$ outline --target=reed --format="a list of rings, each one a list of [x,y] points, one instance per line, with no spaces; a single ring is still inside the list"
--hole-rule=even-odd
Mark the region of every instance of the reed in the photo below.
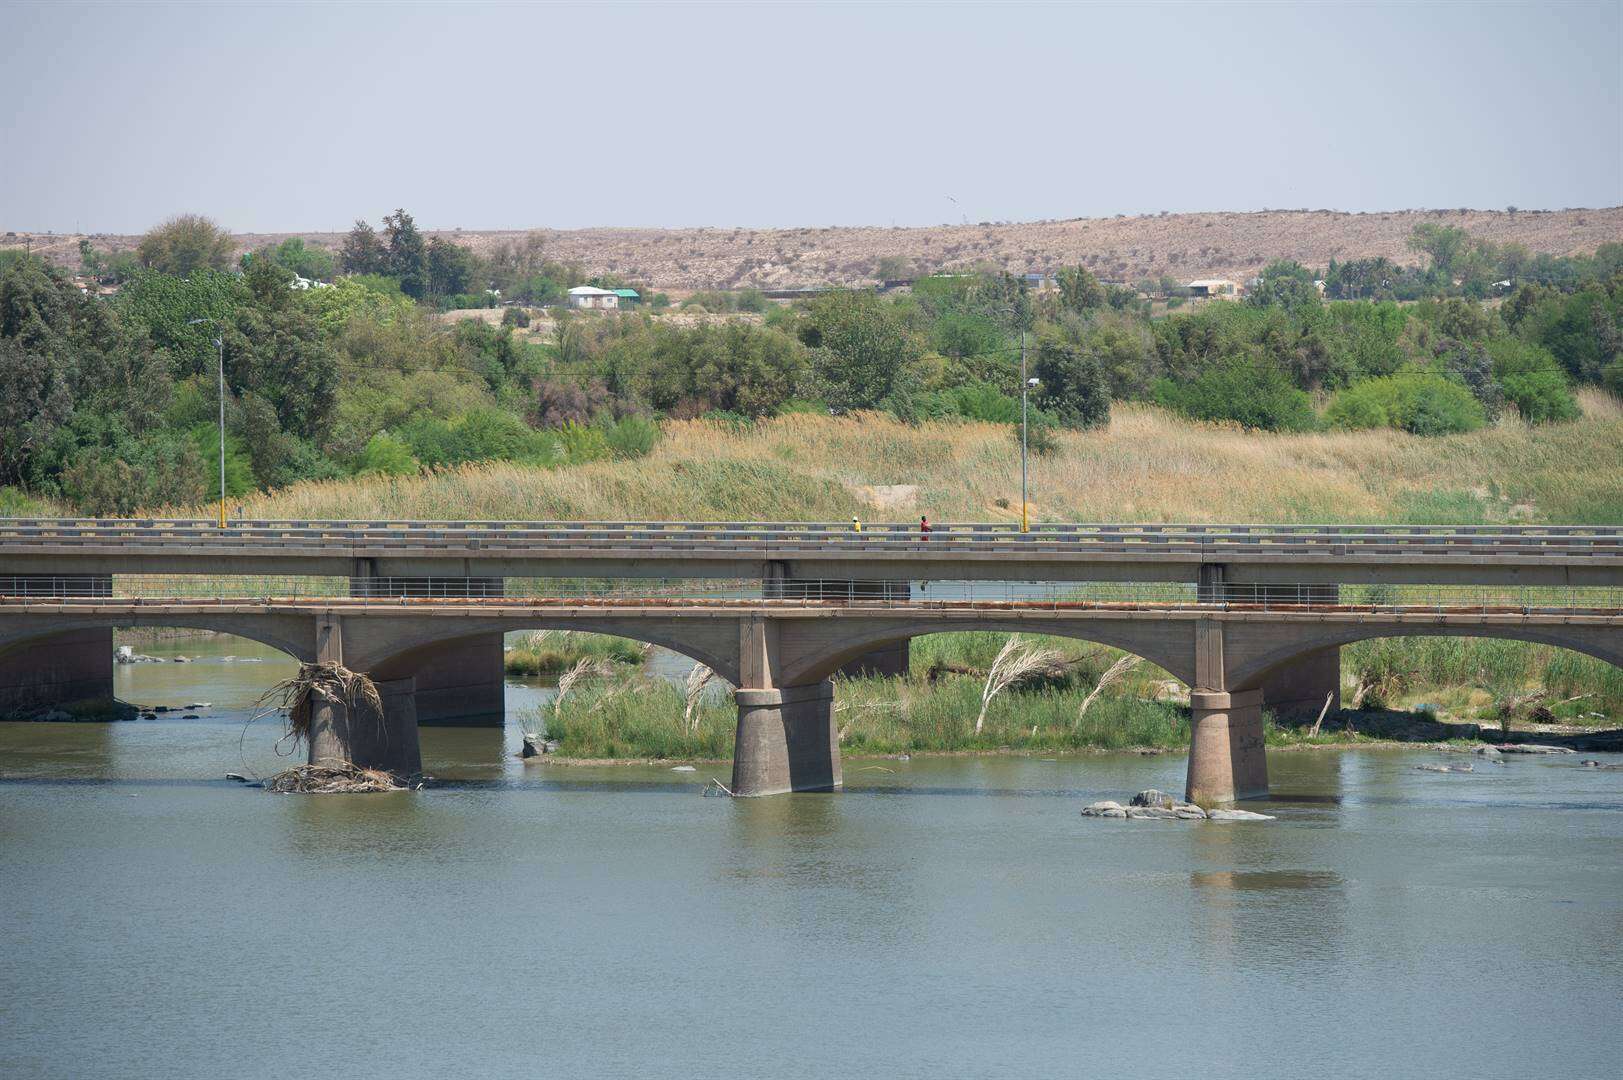
[[[640,643],[617,637],[581,632],[548,630],[530,633],[517,640],[504,654],[505,673],[512,676],[558,677],[584,659],[597,659],[620,663],[634,664],[640,662],[644,649]]]
[[[1230,521],[1418,523],[1527,522],[1585,523],[1623,521],[1623,405],[1597,391],[1584,393],[1585,419],[1534,429],[1513,420],[1466,435],[1427,439],[1389,430],[1272,435],[1186,421],[1149,405],[1119,403],[1105,431],[1058,434],[1055,452],[1032,460],[1032,506],[1039,519],[1070,521]],[[247,516],[293,518],[801,520],[842,521],[854,515],[904,519],[923,512],[940,521],[1018,519],[1018,452],[1004,425],[948,422],[907,425],[879,413],[842,417],[795,414],[748,425],[668,420],[663,439],[648,457],[544,469],[505,462],[475,465],[415,475],[308,482],[241,500]],[[153,512],[207,515],[200,505]]]

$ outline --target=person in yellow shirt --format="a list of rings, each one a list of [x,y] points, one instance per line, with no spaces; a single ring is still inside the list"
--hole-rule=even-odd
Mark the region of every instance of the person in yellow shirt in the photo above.
[[[853,532],[859,533],[863,530],[859,519],[855,516],[852,517],[852,524]]]

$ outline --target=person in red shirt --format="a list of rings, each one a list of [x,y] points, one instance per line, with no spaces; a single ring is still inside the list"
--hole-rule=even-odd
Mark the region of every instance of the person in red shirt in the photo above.
[[[927,541],[930,537],[931,527],[927,517],[921,515],[920,531],[922,539]]]

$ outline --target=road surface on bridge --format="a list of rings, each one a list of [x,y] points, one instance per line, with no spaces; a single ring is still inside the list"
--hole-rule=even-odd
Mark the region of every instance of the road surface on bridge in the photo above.
[[[1353,526],[1040,524],[1027,534],[1004,523],[938,524],[925,537],[916,524],[872,523],[857,531],[849,523],[593,522],[237,521],[222,529],[198,520],[0,519],[0,572],[15,574],[286,573],[339,576],[672,577],[829,579],[857,577],[894,580],[1069,580],[1194,581],[1205,567],[1221,566],[1231,582],[1623,584],[1623,526]]]

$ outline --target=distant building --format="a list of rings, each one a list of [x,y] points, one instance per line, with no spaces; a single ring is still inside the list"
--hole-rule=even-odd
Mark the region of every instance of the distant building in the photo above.
[[[570,289],[568,293],[568,306],[574,309],[619,309],[621,297],[616,291],[582,285]]]
[[[637,290],[626,288],[612,290],[618,299],[618,306],[622,308],[633,307],[640,303],[640,296]]]
[[[1239,284],[1229,279],[1199,279],[1186,283],[1185,287],[1192,298],[1210,298],[1237,299],[1243,291]]]

